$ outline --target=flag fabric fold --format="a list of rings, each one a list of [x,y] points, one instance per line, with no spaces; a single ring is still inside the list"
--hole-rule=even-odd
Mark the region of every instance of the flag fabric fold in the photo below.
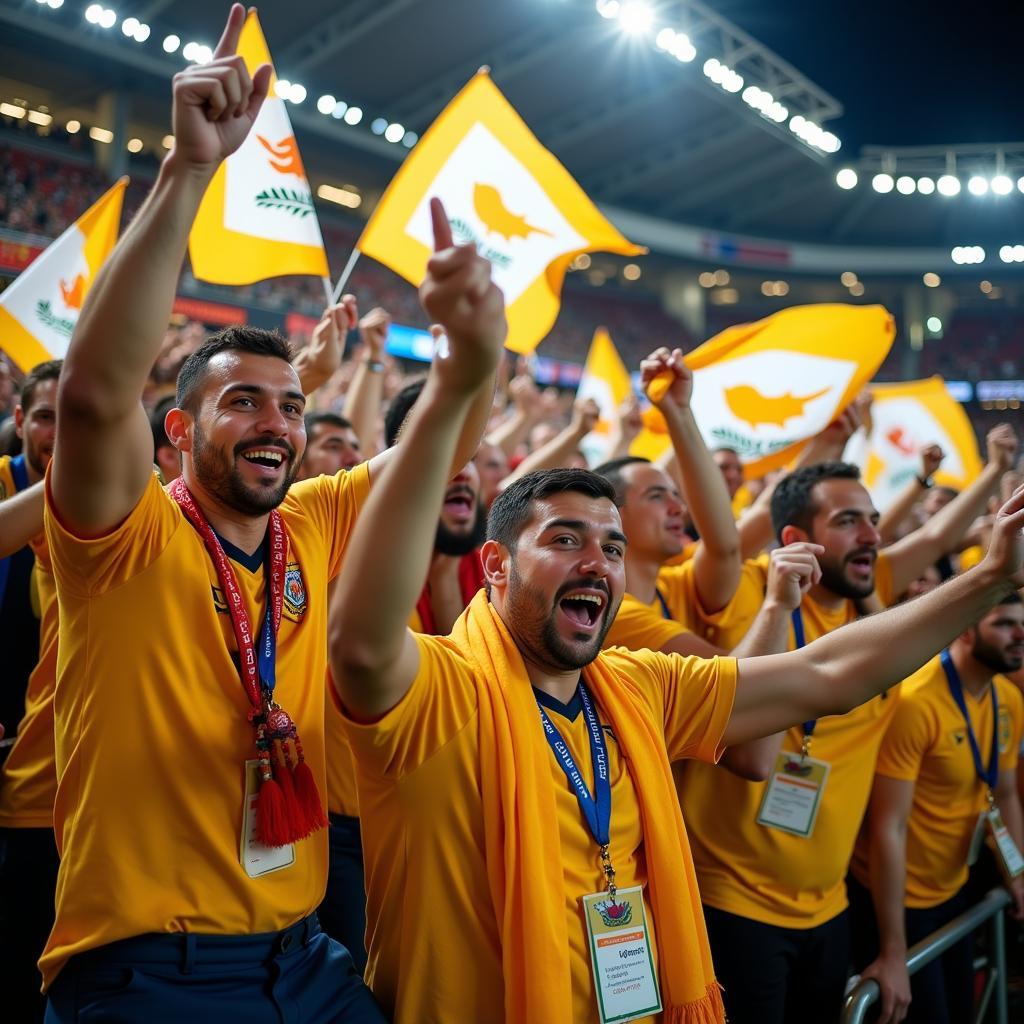
[[[293,275],[329,276],[328,264],[312,195],[284,100],[276,94],[276,72],[271,78],[270,89],[253,126],[242,145],[219,166],[202,201],[190,235],[189,251],[194,277],[213,284],[244,285],[276,276]],[[242,29],[237,50],[250,73],[272,59],[255,10],[251,8]]]
[[[46,360],[61,358],[65,355],[84,300],[100,268],[112,250],[118,238],[123,201],[128,178],[122,178],[42,252],[0,296],[0,333],[5,351],[23,372]]]
[[[748,476],[757,476],[788,463],[806,442],[836,418],[869,381],[888,354],[895,336],[894,318],[881,306],[822,304],[790,307],[759,321],[729,328],[685,356],[694,374],[693,413],[709,448],[728,447],[738,452]]]
[[[507,348],[522,354],[531,353],[550,330],[558,315],[562,284],[569,265],[578,254],[596,250],[634,256],[645,251],[622,236],[598,210],[553,154],[543,147],[485,71],[481,70],[441,113],[404,162],[378,204],[359,241],[357,249],[392,269],[416,286],[422,282],[432,247],[429,199],[438,196],[446,207],[456,243],[474,243],[491,262],[493,278],[505,295],[509,329]]]

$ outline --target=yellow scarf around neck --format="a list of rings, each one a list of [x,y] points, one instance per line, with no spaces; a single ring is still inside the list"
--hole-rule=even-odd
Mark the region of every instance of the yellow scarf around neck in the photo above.
[[[457,622],[450,637],[477,670],[481,783],[487,873],[502,945],[505,1015],[509,1024],[562,1024],[573,1019],[568,942],[563,900],[564,880],[554,790],[550,773],[550,756],[533,691],[520,653],[502,620],[481,590]],[[616,672],[601,655],[583,671],[587,686],[612,727],[629,770],[640,809],[648,874],[647,893],[659,950],[659,973],[666,1024],[720,1024],[725,1020],[719,985],[715,980],[694,869],[666,751],[662,725],[654,719],[632,680]]]

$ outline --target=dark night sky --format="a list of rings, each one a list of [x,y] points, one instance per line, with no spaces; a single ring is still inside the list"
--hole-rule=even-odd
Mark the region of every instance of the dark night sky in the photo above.
[[[1010,142],[1024,139],[1024,0],[887,0],[709,0],[712,7],[780,55],[843,103],[845,115],[829,125],[843,140],[845,153],[854,153],[864,144],[909,145]]]

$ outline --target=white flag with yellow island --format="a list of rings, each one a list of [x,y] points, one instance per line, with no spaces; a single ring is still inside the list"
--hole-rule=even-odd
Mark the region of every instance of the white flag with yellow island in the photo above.
[[[202,201],[188,241],[193,275],[199,280],[216,284],[243,285],[281,275],[329,276],[328,264],[311,192],[284,99],[276,93],[277,73],[272,76],[269,91],[250,132],[240,147],[219,166]],[[238,51],[251,75],[261,64],[273,64],[255,9],[250,9],[240,34]]]
[[[422,281],[433,246],[429,202],[435,196],[444,203],[457,243],[473,243],[492,264],[492,277],[504,293],[509,329],[507,348],[528,355],[547,334],[557,318],[564,275],[577,254],[594,250],[634,256],[646,251],[628,241],[598,210],[554,155],[544,148],[483,69],[447,106],[409,155],[381,199],[357,245],[358,251],[388,266],[417,287]]]
[[[748,476],[756,476],[789,463],[807,440],[830,425],[869,381],[887,356],[895,336],[894,318],[880,305],[821,304],[790,307],[755,323],[732,326],[685,356],[687,365],[694,371],[692,411],[709,448],[727,447],[737,451]]]
[[[0,296],[0,344],[9,357],[25,372],[42,361],[64,358],[84,300],[102,265],[117,242],[124,194],[129,179],[122,178],[42,252]]]

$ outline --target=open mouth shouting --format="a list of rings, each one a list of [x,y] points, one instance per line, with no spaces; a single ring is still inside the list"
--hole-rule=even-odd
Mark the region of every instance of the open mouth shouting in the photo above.
[[[877,556],[877,552],[872,549],[863,549],[848,556],[846,560],[854,577],[864,582],[869,582],[872,578]]]
[[[469,487],[459,484],[450,488],[445,492],[443,510],[445,516],[452,524],[465,524],[473,521],[476,516],[476,495]]]
[[[577,632],[593,633],[604,620],[609,598],[606,592],[598,588],[576,588],[567,592],[558,602],[559,609]]]

